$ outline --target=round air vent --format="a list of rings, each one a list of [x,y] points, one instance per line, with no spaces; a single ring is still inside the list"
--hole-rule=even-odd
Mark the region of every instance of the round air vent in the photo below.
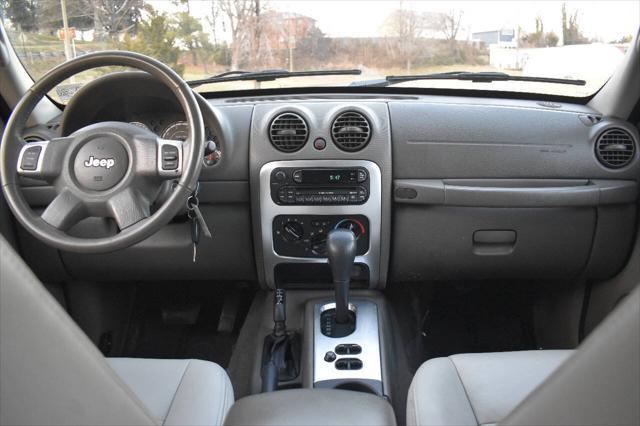
[[[599,160],[604,166],[611,168],[620,168],[624,167],[630,163],[634,156],[636,147],[633,138],[627,131],[620,128],[612,128],[603,132],[599,137],[596,143],[596,153]]]
[[[349,111],[341,114],[334,120],[332,127],[332,138],[335,144],[344,151],[354,152],[362,149],[369,143],[371,136],[371,127],[366,117],[361,113],[353,111]]]
[[[277,116],[272,122],[269,131],[270,140],[275,148],[283,152],[293,152],[297,151],[303,147],[307,141],[308,135],[308,128],[306,123],[302,117],[294,113],[284,113]]]

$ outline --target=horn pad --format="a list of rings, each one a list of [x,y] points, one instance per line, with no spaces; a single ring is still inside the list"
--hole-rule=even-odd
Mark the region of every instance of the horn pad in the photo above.
[[[82,188],[94,191],[103,191],[113,187],[121,181],[127,172],[129,163],[129,157],[126,149],[118,140],[112,137],[104,136],[99,136],[85,143],[77,153],[74,162],[74,172],[77,182]]]

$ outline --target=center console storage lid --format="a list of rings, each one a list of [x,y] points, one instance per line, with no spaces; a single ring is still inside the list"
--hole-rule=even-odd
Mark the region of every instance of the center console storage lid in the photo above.
[[[282,425],[352,425],[357,426],[396,425],[395,416],[391,405],[384,399],[374,395],[352,391],[328,389],[291,389],[250,396],[240,399],[233,405],[224,422],[225,426]]]

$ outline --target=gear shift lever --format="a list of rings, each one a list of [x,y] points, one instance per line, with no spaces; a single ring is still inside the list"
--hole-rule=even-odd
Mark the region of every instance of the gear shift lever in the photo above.
[[[336,315],[335,319],[336,323],[343,324],[350,322],[350,318],[348,306],[350,279],[356,253],[356,242],[355,235],[350,230],[344,229],[336,229],[329,232],[327,239],[327,249],[328,259],[332,272],[335,291],[336,305]]]

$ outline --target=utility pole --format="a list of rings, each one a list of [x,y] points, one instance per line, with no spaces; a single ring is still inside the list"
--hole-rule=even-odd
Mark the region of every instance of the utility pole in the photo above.
[[[292,72],[293,72],[294,68],[293,61],[293,44],[292,39],[294,38],[290,38],[289,43],[289,71]]]
[[[70,35],[68,21],[67,11],[66,4],[66,0],[60,0],[63,24],[64,40],[64,46],[65,56],[67,61],[73,58],[71,45],[70,40]]]

